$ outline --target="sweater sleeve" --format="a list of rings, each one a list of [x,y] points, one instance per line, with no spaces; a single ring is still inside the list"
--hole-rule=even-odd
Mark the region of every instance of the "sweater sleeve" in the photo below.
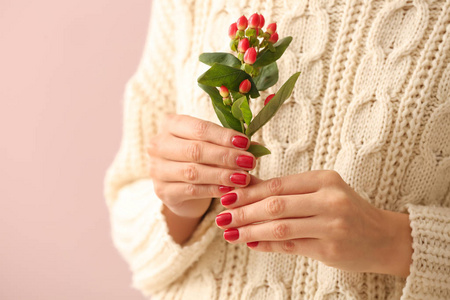
[[[412,231],[413,243],[413,250],[412,263],[410,267],[410,274],[406,281],[402,299],[450,299],[450,208],[446,207],[440,207],[413,205],[408,206]]]
[[[158,292],[180,278],[185,272],[203,253],[216,234],[218,229],[214,226],[214,217],[220,206],[214,203],[188,242],[183,247],[174,242],[168,231],[164,216],[161,212],[162,202],[154,193],[153,184],[148,175],[148,167],[146,147],[149,138],[157,133],[158,124],[164,113],[175,112],[175,89],[171,84],[175,76],[174,59],[176,47],[171,41],[173,36],[176,29],[174,20],[177,13],[178,1],[162,0],[154,0],[153,4],[150,28],[144,52],[137,71],[126,84],[125,93],[123,135],[120,148],[106,175],[104,192],[110,215],[113,242],[130,267],[133,275],[133,286],[146,295]],[[166,41],[163,47],[154,41]]]

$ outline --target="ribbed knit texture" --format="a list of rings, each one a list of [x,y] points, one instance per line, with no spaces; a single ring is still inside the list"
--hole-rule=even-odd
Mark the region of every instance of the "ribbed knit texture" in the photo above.
[[[389,1],[349,0],[292,0],[276,1],[230,0],[198,1],[154,0],[149,35],[139,68],[126,85],[123,140],[118,154],[106,176],[105,194],[111,215],[113,241],[132,269],[134,287],[156,299],[450,299],[450,0],[393,0]],[[187,114],[218,123],[207,95],[197,87],[196,78],[208,68],[197,61],[200,53],[214,51],[228,51],[227,28],[242,14],[249,15],[256,11],[265,15],[266,24],[277,20],[279,36],[293,36],[293,42],[279,61],[280,77],[278,84],[262,95],[275,92],[293,72],[302,71],[291,97],[255,138],[272,149],[272,155],[261,158],[253,174],[263,179],[298,173],[313,169],[334,169],[362,196],[376,207],[410,214],[414,252],[410,275],[407,280],[387,275],[343,272],[306,257],[250,251],[245,245],[232,245],[225,242],[213,219],[223,208],[215,201],[188,243],[181,248],[170,236],[161,209],[162,205],[148,176],[148,165],[145,146],[157,131],[162,116],[168,112]],[[252,111],[259,111],[262,101],[252,101]]]

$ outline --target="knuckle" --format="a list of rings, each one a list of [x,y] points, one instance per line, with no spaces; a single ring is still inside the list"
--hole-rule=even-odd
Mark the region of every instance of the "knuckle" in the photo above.
[[[183,173],[184,179],[188,182],[192,182],[197,181],[198,177],[198,172],[197,168],[194,165],[190,165],[183,169]]]
[[[174,119],[176,115],[174,114],[172,114],[168,113],[164,115],[164,119],[166,122],[170,122],[170,121],[174,120]]]
[[[255,239],[253,238],[254,234],[251,228],[244,228],[246,227],[239,229],[239,232],[242,240],[245,241],[254,241]]]
[[[347,196],[343,191],[336,189],[325,189],[327,190],[323,190],[323,198],[326,204],[328,211],[333,213],[333,215],[341,216],[346,214],[347,213],[347,209],[349,204]]]
[[[333,242],[328,244],[324,254],[324,260],[326,260],[329,264],[333,264],[332,263],[340,260],[341,253],[340,250],[338,243]]]
[[[223,145],[229,145],[231,142],[232,138],[235,134],[233,130],[231,130],[223,128],[224,129],[220,131],[220,140],[221,140]]]
[[[146,150],[148,155],[153,156],[158,152],[159,145],[158,140],[158,136],[156,136],[152,139],[151,139],[147,145]]]
[[[235,217],[235,220],[234,220],[236,224],[245,224],[246,217],[246,213],[244,208],[237,208],[233,214],[233,217]]]
[[[345,218],[336,218],[332,223],[332,232],[334,232],[333,236],[336,238],[342,237],[349,236],[351,229],[348,223]]]
[[[281,178],[272,178],[274,179],[270,179],[268,183],[268,189],[271,194],[278,194],[281,190],[282,186],[282,182]]]
[[[281,248],[283,252],[288,253],[292,253],[294,252],[296,247],[294,242],[290,240],[286,240],[288,241],[283,241],[281,244]]]
[[[165,190],[162,186],[158,181],[154,181],[154,191],[156,195],[159,199],[164,200],[165,198]]]
[[[225,170],[218,170],[217,179],[218,183],[222,185],[229,185],[230,179],[230,172]]]
[[[206,190],[206,192],[207,196],[214,197],[221,197],[219,196],[223,195],[218,188],[218,186],[216,185],[210,185]]]
[[[169,207],[172,208],[176,208],[180,206],[182,201],[180,201],[180,199],[179,195],[174,195],[174,194],[170,192],[170,185],[164,182],[157,180],[153,180],[154,184],[154,191],[157,197],[165,204]]]
[[[189,159],[194,162],[199,162],[201,157],[201,151],[202,151],[200,143],[196,142],[192,142],[192,144],[191,142],[187,148],[186,152],[186,154]]]
[[[343,192],[339,190],[335,190],[337,191],[333,191],[333,195],[329,197],[330,205],[331,206],[336,209],[340,209],[344,207],[347,203],[347,195]]]
[[[185,193],[187,196],[194,197],[198,195],[198,187],[194,184],[187,184],[185,189]]]
[[[273,226],[272,231],[273,236],[277,239],[284,239],[288,235],[288,231],[289,231],[288,227],[285,223],[279,222],[281,223],[277,223]]]
[[[168,196],[170,197],[166,197],[163,201],[166,206],[170,207],[170,209],[178,209],[182,204],[182,202],[178,201],[178,199]]]
[[[160,133],[168,131],[170,132],[172,127],[176,126],[179,121],[179,115],[175,114],[165,114],[164,118],[163,119],[161,124],[160,122],[159,131]]]
[[[277,217],[283,214],[283,213],[285,209],[285,200],[280,197],[270,197],[266,203],[265,207],[266,211],[267,214],[271,217]]]
[[[338,172],[337,172],[334,170],[326,170],[322,172],[321,173],[321,179],[320,177],[323,186],[335,186],[341,183],[342,181],[342,179]]]
[[[222,165],[227,166],[231,165],[230,162],[230,155],[229,151],[224,151],[219,154],[221,158]]]
[[[203,120],[197,120],[194,126],[194,133],[197,138],[202,139],[205,137],[210,126],[208,122]]]

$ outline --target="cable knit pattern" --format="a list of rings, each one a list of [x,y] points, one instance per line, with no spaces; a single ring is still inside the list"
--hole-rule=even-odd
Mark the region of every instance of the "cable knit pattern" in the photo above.
[[[119,151],[105,178],[105,196],[110,210],[113,241],[133,271],[133,286],[154,299],[450,299],[450,0],[262,0],[206,0],[198,1],[154,0],[149,34],[140,65],[126,86],[123,140]],[[249,15],[256,11],[262,13],[268,23],[277,21],[280,37],[292,35],[293,42],[279,61],[280,79],[276,86],[263,93],[263,97],[277,90],[292,72],[302,71],[291,98],[285,102],[278,113],[255,137],[272,149],[272,155],[261,158],[253,173],[264,179],[318,169],[333,169],[364,198],[376,207],[410,214],[414,252],[410,275],[406,280],[389,275],[343,272],[306,257],[250,251],[245,245],[232,245],[225,242],[213,219],[223,208],[215,201],[189,241],[182,247],[171,239],[161,209],[163,204],[156,196],[149,178],[145,147],[157,130],[163,113],[174,112],[218,122],[207,96],[196,84],[196,78],[208,68],[197,61],[201,52],[228,51],[227,26],[243,14]],[[251,101],[252,109],[257,112],[262,106],[262,101]]]

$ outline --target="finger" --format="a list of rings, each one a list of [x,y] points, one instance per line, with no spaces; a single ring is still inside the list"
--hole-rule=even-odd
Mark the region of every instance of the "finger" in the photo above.
[[[241,169],[250,170],[254,168],[256,163],[256,159],[251,153],[241,150],[232,149],[205,142],[185,140],[172,136],[167,136],[160,140],[150,143],[147,150],[149,155],[152,157],[159,157],[174,161],[185,162],[192,162],[202,164],[214,165],[232,169],[240,168]]]
[[[317,258],[319,250],[320,244],[318,239],[292,239],[294,240],[278,241],[260,241],[250,242],[246,244],[250,249],[261,252],[269,252],[276,253],[293,254],[300,255],[312,258]]]
[[[214,123],[189,116],[185,115],[167,115],[170,121],[166,123],[168,132],[175,136],[185,139],[192,140],[205,141],[227,147],[242,149],[246,149],[250,146],[249,140],[245,135],[232,129],[224,128]]]
[[[231,195],[224,195],[221,199],[222,205],[232,208],[250,204],[272,196],[281,195],[306,194],[318,191],[323,185],[328,171],[310,171],[308,172],[267,180],[255,185],[234,191]]]
[[[238,228],[229,228],[224,231],[224,237],[228,242],[235,243],[245,243],[255,241],[279,241],[302,238],[320,238],[321,236],[323,224],[318,221],[319,217],[309,217],[311,218],[295,219],[288,219],[278,220],[245,226]]]
[[[157,180],[153,178],[154,186],[154,190],[157,197],[172,206],[175,206],[184,201],[188,200],[218,197],[223,194],[218,185],[209,185],[182,183],[179,182],[175,183],[171,183]]]
[[[297,218],[302,218],[314,216],[321,212],[322,202],[317,199],[317,193],[307,194],[283,196],[273,196],[251,204],[243,206],[223,212],[216,217],[216,222],[219,227],[226,228],[235,228],[255,223],[280,219]]]
[[[242,187],[247,185],[250,181],[250,175],[244,171],[227,169],[192,163],[175,162],[163,159],[153,158],[150,173],[150,177],[161,181],[172,182],[181,182],[197,184],[206,184],[221,185],[233,187]]]

